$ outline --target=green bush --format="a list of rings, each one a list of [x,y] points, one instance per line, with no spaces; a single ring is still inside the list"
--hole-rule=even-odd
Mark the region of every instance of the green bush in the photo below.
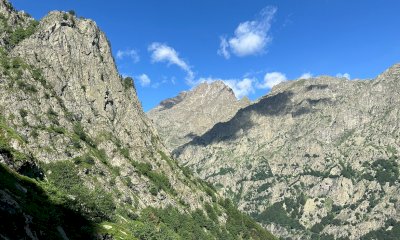
[[[394,240],[398,240],[400,235],[400,222],[396,221],[392,219],[389,219],[385,224],[385,226],[380,229],[373,231],[372,231],[365,235],[361,237],[361,240],[372,240],[377,239]],[[392,230],[387,230],[390,226]]]
[[[70,203],[69,208],[82,212],[90,219],[97,222],[105,220],[109,220],[114,216],[115,205],[110,194],[98,187],[93,190],[89,190],[85,185],[83,181],[79,176],[78,169],[72,161],[60,161],[48,164],[43,167],[52,173],[47,176],[49,181],[52,185],[56,186],[58,190],[68,195],[74,195],[75,201]]]
[[[399,166],[394,158],[392,158],[387,160],[381,159],[380,159],[376,161],[372,164],[372,169],[376,171],[376,175],[375,178],[379,183],[384,184],[389,181],[390,185],[394,184],[399,178]]]
[[[27,92],[28,93],[37,93],[38,91],[35,86],[25,82],[26,81],[18,80],[17,79],[17,84],[18,88]]]
[[[23,118],[27,117],[28,116],[28,112],[24,109],[20,109],[19,112],[20,116]]]
[[[164,174],[153,171],[152,166],[148,163],[142,163],[134,161],[133,160],[133,164],[138,173],[147,177],[151,180],[154,185],[153,186],[150,190],[153,195],[156,195],[161,189],[165,191],[174,195],[176,195],[176,193],[169,181],[168,176],[167,178]]]
[[[215,211],[214,212],[214,208],[208,203],[206,203],[205,206],[206,211],[209,218],[215,222],[218,222],[218,217]]]
[[[123,85],[126,90],[131,89],[133,86],[133,79],[131,77],[127,77],[123,79]]]
[[[94,148],[96,147],[96,145],[94,141],[87,135],[82,126],[80,123],[76,123],[73,128],[74,132],[81,140],[85,142],[90,146]]]
[[[21,28],[23,27],[18,28],[10,34],[8,41],[9,41],[9,45],[10,47],[14,47],[20,42],[26,38],[32,35],[36,30],[39,23],[39,22],[36,21],[35,20],[31,21],[27,28]]]
[[[283,207],[283,206],[282,202],[278,202],[271,205],[273,206],[268,207],[265,211],[258,215],[254,215],[255,219],[263,223],[269,224],[270,223],[275,223],[285,227],[287,227],[291,229],[304,229],[304,227],[296,220],[290,217]]]
[[[60,236],[56,226],[62,226],[67,233],[70,239],[91,239],[95,231],[94,227],[87,219],[76,212],[68,208],[70,200],[65,196],[63,196],[64,202],[54,202],[50,195],[59,195],[59,192],[49,191],[46,183],[33,180],[27,177],[22,176],[14,172],[4,165],[0,164],[0,189],[12,195],[14,199],[20,207],[16,208],[0,209],[1,222],[0,229],[1,234],[4,239],[26,239],[27,236],[24,230],[26,223],[26,216],[32,216],[29,226],[30,230],[35,233],[35,237],[42,239],[59,239]],[[21,186],[28,190],[26,193],[16,186]]]

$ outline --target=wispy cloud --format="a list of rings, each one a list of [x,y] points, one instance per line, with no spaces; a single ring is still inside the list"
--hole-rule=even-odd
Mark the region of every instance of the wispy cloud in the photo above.
[[[194,78],[194,74],[190,66],[184,60],[179,57],[179,53],[173,48],[165,44],[163,44],[155,42],[151,44],[147,49],[151,52],[151,56],[152,62],[165,62],[171,65],[171,64],[176,65],[186,72],[187,76],[186,75],[186,79],[188,82],[192,82]]]
[[[254,93],[254,89],[253,85],[255,81],[255,79],[248,78],[238,79],[224,79],[208,77],[209,78],[202,78],[198,79],[198,83],[206,82],[209,83],[217,81],[221,81],[223,82],[232,89],[236,97],[239,99],[252,93]]]
[[[287,80],[287,78],[285,74],[278,72],[269,72],[271,73],[266,73],[264,77],[264,81],[260,83],[257,84],[257,88],[264,89],[271,89],[275,86],[282,82],[288,81]]]
[[[229,43],[226,38],[222,37],[220,39],[220,49],[218,50],[218,54],[226,58],[227,59],[231,58],[230,57],[229,47]]]
[[[143,74],[142,74],[137,77],[137,78],[141,86],[144,87],[149,86],[151,82],[151,79],[147,76],[149,75]]]
[[[303,73],[298,79],[309,79],[313,77],[312,73],[308,72],[307,73]]]
[[[277,11],[277,7],[269,7],[271,6],[263,8],[256,19],[257,20],[243,22],[239,24],[234,33],[234,36],[229,38],[221,37],[220,48],[218,51],[218,54],[228,59],[232,53],[240,57],[251,55],[261,54],[264,53],[267,46],[272,40],[272,38],[269,33],[271,27],[271,23]]]
[[[339,73],[335,75],[337,76],[335,77],[342,78],[346,78],[350,80],[351,78],[350,74],[349,73],[345,73],[341,74],[343,73]]]
[[[116,55],[117,59],[123,59],[127,57],[132,59],[134,63],[136,63],[140,61],[140,57],[137,51],[132,49],[127,49],[129,50],[118,50]]]

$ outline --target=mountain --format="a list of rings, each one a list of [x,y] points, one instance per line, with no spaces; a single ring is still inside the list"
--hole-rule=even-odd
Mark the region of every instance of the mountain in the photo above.
[[[38,22],[27,14],[17,11],[5,0],[0,0],[0,223],[0,235],[2,239],[250,239],[275,239],[272,235],[263,229],[247,216],[240,213],[230,201],[220,198],[208,184],[196,178],[185,168],[180,167],[170,155],[158,136],[154,127],[142,110],[131,78],[122,78],[117,71],[108,39],[92,20],[76,17],[74,12],[53,11]]]
[[[239,208],[249,214],[274,234],[284,239],[398,239],[400,232],[400,184],[399,180],[400,122],[400,64],[396,64],[373,80],[350,80],[325,76],[286,82],[274,87],[270,93],[256,102],[240,110],[228,121],[215,124],[210,130],[182,146],[175,149],[174,154],[182,164],[190,168],[200,177],[213,185],[223,195],[232,199]]]
[[[189,142],[195,138],[204,134],[213,126],[217,123],[228,121],[240,109],[249,105],[250,101],[246,98],[238,101],[232,90],[221,81],[217,81],[210,83],[202,83],[192,90],[187,92],[182,92],[176,97],[164,100],[156,107],[147,113],[148,117],[152,119],[161,137],[167,146],[172,150]]]

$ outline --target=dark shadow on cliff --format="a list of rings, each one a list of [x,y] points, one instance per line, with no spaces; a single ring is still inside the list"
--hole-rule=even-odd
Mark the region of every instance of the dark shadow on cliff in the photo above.
[[[258,102],[251,105],[238,111],[236,115],[232,119],[227,122],[218,123],[211,128],[211,129],[201,136],[195,138],[189,143],[185,144],[173,151],[173,155],[179,155],[182,150],[191,145],[203,146],[222,141],[233,141],[240,137],[240,133],[241,131],[245,132],[252,128],[255,124],[251,119],[252,115],[257,114],[263,116],[281,116],[289,114],[294,118],[298,118],[304,115],[315,113],[318,109],[318,105],[329,105],[334,102],[329,98],[311,99],[306,99],[298,103],[293,103],[291,100],[294,94],[292,91],[284,91],[286,92],[281,92],[274,95],[268,95],[264,97]],[[316,86],[319,88],[325,88],[325,86]]]
[[[290,101],[293,94],[291,91],[286,91],[270,96],[269,95],[263,98],[258,102],[239,110],[233,118],[227,122],[218,123],[211,128],[211,129],[201,136],[195,138],[190,142],[180,147],[174,151],[174,154],[179,154],[179,152],[189,145],[201,145],[206,146],[216,142],[234,140],[238,138],[238,133],[241,131],[247,131],[255,125],[251,119],[252,114],[257,114],[265,116],[278,116],[290,113],[292,108]]]
[[[37,181],[27,177],[18,174],[1,163],[0,165],[0,237],[7,239],[31,239],[33,236],[39,239],[63,239],[62,234],[66,236],[70,239],[96,239],[96,229],[93,223],[80,213],[68,208],[69,202],[66,200],[56,203],[48,196],[46,191],[39,186]]]

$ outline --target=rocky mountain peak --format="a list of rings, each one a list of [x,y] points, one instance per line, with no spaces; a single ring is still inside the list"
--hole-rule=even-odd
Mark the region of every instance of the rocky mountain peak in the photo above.
[[[0,47],[7,49],[13,48],[21,39],[21,37],[25,37],[33,33],[33,32],[36,27],[37,23],[34,19],[24,12],[15,10],[11,4],[6,0],[0,0]]]
[[[156,127],[161,135],[165,140],[166,145],[172,149],[186,143],[196,137],[204,133],[217,123],[229,120],[239,109],[248,105],[249,103],[248,99],[238,100],[231,89],[221,81],[216,81],[209,83],[205,82],[200,84],[190,91],[181,93],[176,97],[168,99],[160,103],[160,105],[148,112],[148,116],[156,123]],[[173,131],[177,135],[170,135]]]
[[[56,239],[121,239],[143,237],[142,233],[174,239],[180,237],[176,229],[164,230],[172,220],[163,221],[161,216],[174,215],[174,220],[185,217],[184,222],[192,224],[185,227],[185,238],[214,239],[223,229],[229,229],[232,214],[238,215],[227,201],[225,211],[214,190],[185,170],[172,159],[153,126],[141,108],[132,79],[120,77],[115,64],[108,39],[92,20],[76,18],[73,12],[52,11],[38,23],[21,12],[14,11],[2,0],[3,11],[10,15],[0,15],[0,26],[5,28],[0,34],[0,216],[11,220],[0,226],[0,235],[5,238]],[[241,235],[260,233],[261,239],[274,239],[271,235],[253,223],[253,227],[247,229],[249,233],[235,232],[223,234],[236,235],[231,239],[238,239]],[[213,213],[213,226],[219,226],[212,234],[197,222],[198,217],[208,222],[206,210]],[[186,233],[198,223],[198,230],[195,238],[193,233]],[[160,219],[150,226],[147,217],[156,217]],[[28,176],[22,178],[16,172]],[[215,215],[217,208],[221,216]],[[80,234],[91,235],[83,238]],[[27,180],[35,177],[37,181]]]
[[[193,93],[201,94],[211,96],[215,96],[219,94],[225,94],[229,95],[229,94],[234,96],[234,94],[231,88],[228,86],[222,81],[216,81],[212,82],[204,82],[200,84],[194,89],[193,88]]]
[[[389,68],[377,77],[377,81],[378,83],[382,81],[391,81],[395,80],[396,81],[399,79],[400,75],[400,63],[396,63],[398,64],[395,64]]]
[[[396,64],[381,74],[375,80],[354,80],[325,76],[286,82],[278,85],[267,95],[246,107],[239,110],[229,121],[217,124],[201,136],[191,141],[175,151],[176,156],[202,178],[216,185],[224,195],[237,200],[237,205],[252,216],[278,236],[290,239],[315,239],[313,235],[326,239],[374,239],[366,237],[382,232],[388,235],[395,234],[388,226],[398,226],[400,219],[398,215],[400,199],[398,195],[399,185],[400,146],[399,142],[400,96],[399,91],[400,65]]]

